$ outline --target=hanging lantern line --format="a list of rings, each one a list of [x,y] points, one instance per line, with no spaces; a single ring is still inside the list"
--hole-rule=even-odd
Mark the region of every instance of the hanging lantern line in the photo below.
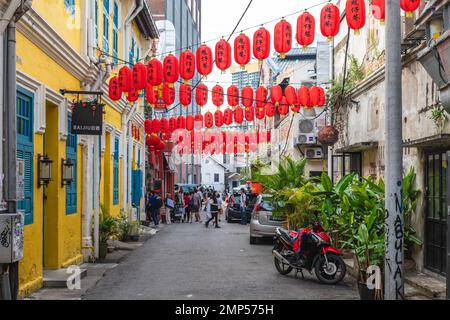
[[[277,22],[283,18],[289,17],[312,9],[319,6],[329,3],[329,0],[322,2],[299,10],[268,21],[251,26],[236,32],[237,27],[248,9],[252,1],[250,1],[249,5],[240,19],[235,29],[230,33],[227,42],[234,35],[239,34],[242,32],[257,28],[275,22]],[[208,43],[222,39],[224,36],[218,37],[197,43],[178,49],[173,50],[169,52],[164,52],[154,56],[157,57],[163,57],[171,53],[181,52],[185,50],[194,48],[202,44]],[[103,54],[107,56],[117,58],[102,50],[98,47],[93,47]],[[131,62],[120,59],[117,59],[125,64],[134,65]],[[145,58],[140,59],[136,62],[142,62]]]

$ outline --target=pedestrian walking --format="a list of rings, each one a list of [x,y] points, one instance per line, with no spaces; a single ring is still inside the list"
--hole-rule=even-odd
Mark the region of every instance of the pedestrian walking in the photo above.
[[[202,203],[202,195],[200,190],[198,189],[192,196],[191,202],[192,201],[191,209],[191,213],[194,214],[196,221],[197,222],[201,222],[200,209],[201,211]]]
[[[152,221],[151,206],[150,199],[152,195],[152,191],[148,191],[150,192],[147,192],[145,202],[146,200],[145,204],[146,220],[150,223]]]
[[[218,224],[218,211],[219,213],[218,204],[218,200],[216,196],[216,193],[212,193],[210,198],[208,199],[210,216],[209,220],[208,219],[205,223],[205,225],[206,229],[209,225],[209,222],[211,222],[214,218],[215,222],[215,228],[220,228],[220,226]]]
[[[190,206],[191,194],[187,193],[184,194],[185,211],[184,222],[185,220],[187,224],[188,223],[191,221],[191,208]]]
[[[180,219],[180,222],[184,222],[185,203],[184,202],[184,193],[182,188],[180,187],[177,194],[176,193],[175,202],[175,213],[176,217]]]
[[[153,191],[151,196],[150,199],[151,213],[152,219],[156,228],[157,227],[159,226],[159,213],[160,209],[162,206],[162,202],[161,198],[157,193]]]
[[[167,193],[164,204],[165,210],[166,224],[171,224],[171,219],[172,212],[174,208],[174,202],[172,198],[170,193]]]
[[[247,223],[246,210],[247,205],[246,204],[247,198],[244,188],[241,188],[241,193],[239,198],[240,204],[240,208],[241,222],[239,222],[243,225],[246,225]]]

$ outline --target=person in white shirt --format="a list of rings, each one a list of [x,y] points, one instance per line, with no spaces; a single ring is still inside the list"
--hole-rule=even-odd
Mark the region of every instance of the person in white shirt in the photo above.
[[[243,225],[246,225],[247,223],[246,210],[246,196],[244,188],[243,189],[242,187],[240,196],[239,198],[240,202],[240,206],[241,222],[239,222]]]

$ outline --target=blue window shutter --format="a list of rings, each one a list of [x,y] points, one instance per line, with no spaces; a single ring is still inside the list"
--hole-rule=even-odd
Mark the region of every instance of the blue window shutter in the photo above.
[[[109,31],[110,27],[109,0],[103,0],[103,49],[104,51],[109,53]]]
[[[25,225],[33,224],[34,220],[33,204],[34,188],[34,177],[33,173],[34,157],[34,150],[33,137],[34,133],[33,126],[33,115],[34,95],[30,92],[24,89],[18,88],[17,91],[16,105],[17,113],[17,158],[24,161],[24,199],[17,202],[17,208],[24,211],[25,217]]]
[[[77,211],[77,136],[69,132],[66,142],[66,160],[70,160],[74,165],[74,179],[71,184],[66,186],[66,214],[75,214]],[[70,112],[68,115],[68,128],[71,128],[72,120],[72,115]]]
[[[113,54],[114,64],[117,65],[118,63],[118,36],[119,16],[119,7],[117,1],[114,1],[114,8],[113,15],[114,13],[113,22]]]
[[[95,15],[94,19],[95,31],[95,43],[97,47],[98,45],[98,0],[95,0]]]
[[[115,140],[114,151],[113,172],[113,204],[116,205],[119,203],[119,140],[116,136]]]

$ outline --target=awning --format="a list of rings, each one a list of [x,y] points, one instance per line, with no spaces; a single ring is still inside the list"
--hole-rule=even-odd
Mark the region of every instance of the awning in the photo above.
[[[421,148],[430,148],[446,147],[450,147],[450,134],[439,134],[431,136],[403,142],[403,147],[408,147],[408,148],[412,147]]]
[[[232,174],[228,175],[228,179],[230,179],[239,178],[240,176],[240,174],[238,173],[230,173]]]
[[[169,171],[173,172],[177,172],[177,169],[175,164],[171,158],[169,154],[165,153],[164,154],[164,158],[167,166],[169,170]]]
[[[335,150],[336,153],[349,153],[360,152],[369,150],[374,149],[378,147],[378,142],[376,141],[368,141],[364,142],[361,142],[342,147]]]

